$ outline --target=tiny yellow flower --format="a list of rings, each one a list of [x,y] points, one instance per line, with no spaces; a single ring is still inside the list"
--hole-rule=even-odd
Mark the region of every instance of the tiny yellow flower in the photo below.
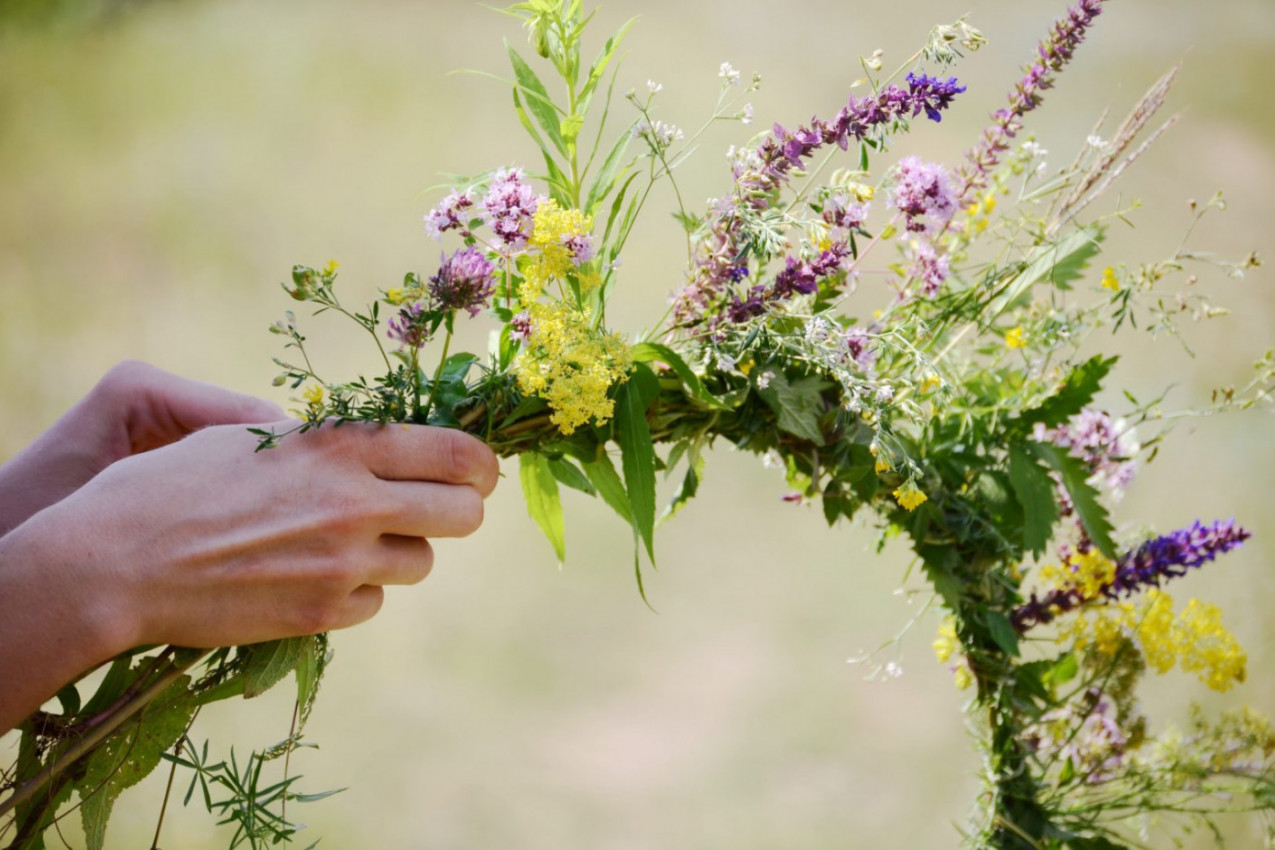
[[[910,512],[914,510],[923,503],[927,501],[927,497],[923,492],[916,488],[910,480],[907,484],[893,491],[893,495],[900,506]]]
[[[995,210],[997,202],[994,193],[990,192],[985,195],[985,196],[982,202],[982,206],[984,211],[989,214]]]
[[[1113,291],[1119,291],[1120,287],[1119,281],[1114,271],[1113,267],[1109,266],[1105,268],[1100,284],[1104,288]]]
[[[307,388],[302,394],[303,397],[308,404],[314,407],[320,406],[324,399],[324,387],[318,383]]]
[[[322,271],[323,275],[330,276],[334,274],[341,264],[334,259],[329,261],[324,267]]]
[[[963,665],[956,668],[953,673],[955,686],[961,690],[965,690],[971,687],[974,683],[974,677],[968,666]]]
[[[1005,334],[1004,338],[1006,346],[1011,349],[1020,349],[1026,347],[1026,341],[1024,335],[1024,331],[1022,326],[1017,326]]]
[[[392,304],[399,305],[411,300],[411,296],[408,291],[403,288],[391,288],[386,293],[386,300]]]
[[[873,315],[874,319],[880,320],[884,314],[883,310],[878,309],[873,311]]]
[[[940,626],[936,637],[932,644],[938,661],[945,664],[955,653],[959,647],[954,621],[951,617],[947,617]]]
[[[879,474],[891,470],[891,463],[886,457],[879,457],[876,461],[874,467],[874,471]]]
[[[937,374],[929,373],[922,381],[919,387],[919,391],[923,394],[931,392],[941,386],[941,380]]]

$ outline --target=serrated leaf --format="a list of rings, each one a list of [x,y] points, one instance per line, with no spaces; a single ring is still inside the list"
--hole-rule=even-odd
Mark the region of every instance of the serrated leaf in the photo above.
[[[632,524],[632,515],[629,505],[629,499],[623,483],[610,458],[604,451],[599,451],[599,457],[594,461],[583,464],[584,471],[603,499],[627,524]]]
[[[1015,301],[1035,285],[1043,280],[1056,281],[1076,268],[1078,262],[1083,269],[1083,264],[1098,251],[1103,235],[1103,229],[1097,225],[1076,229],[1056,242],[1036,247],[1020,271],[1012,276],[1001,286],[999,294],[994,297],[984,312],[983,321],[990,324]]]
[[[1101,384],[1117,361],[1117,357],[1104,358],[1100,354],[1075,367],[1064,380],[1056,393],[1037,406],[1024,412],[1018,420],[1020,429],[1027,429],[1038,423],[1050,428],[1059,426],[1083,410],[1093,399],[1101,388]]]
[[[75,786],[81,797],[81,814],[87,850],[102,850],[107,826],[115,801],[122,791],[141,781],[160,764],[164,752],[175,744],[189,724],[196,706],[187,689],[191,681],[189,676],[181,676],[157,696],[138,718],[127,723],[105,740],[86,760],[83,776],[76,781]]]
[[[631,522],[636,535],[645,546],[649,557],[654,562],[653,543],[655,512],[655,456],[653,443],[646,417],[646,405],[641,384],[636,374],[620,388],[615,417],[625,483],[631,514]]]
[[[548,463],[551,473],[560,483],[591,496],[597,495],[596,488],[584,473],[576,466],[565,458],[549,458]]]
[[[312,651],[312,636],[302,636],[239,647],[244,659],[243,692],[244,698],[253,698],[264,693],[296,669],[306,654]]]
[[[328,643],[326,635],[316,635],[312,637],[310,645],[295,669],[297,689],[297,702],[300,707],[300,718],[303,726],[314,704],[328,659]]]
[[[1055,493],[1055,486],[1047,471],[1020,445],[1011,445],[1009,477],[1017,499],[1023,510],[1023,548],[1037,556],[1043,554],[1052,535],[1052,529],[1059,516]]]
[[[821,392],[828,387],[828,383],[817,377],[808,377],[791,382],[780,370],[769,370],[769,379],[765,387],[758,387],[758,394],[775,413],[781,430],[807,440],[818,446],[824,445],[824,438],[818,423],[819,416],[822,412]]]
[[[553,475],[545,456],[532,452],[524,452],[520,457],[520,475],[524,497],[529,514],[546,536],[553,548],[560,564],[565,561],[565,534],[563,516],[557,480]]]
[[[697,494],[705,465],[704,457],[696,451],[690,459],[681,485],[678,490],[661,516],[660,521],[663,522],[672,517],[688,502]]]
[[[1091,473],[1080,459],[1073,457],[1061,448],[1048,443],[1030,442],[1025,444],[1027,449],[1059,473],[1061,480],[1071,499],[1077,515],[1089,537],[1102,554],[1111,559],[1116,559],[1116,553],[1111,535],[1113,531],[1106,509],[1100,504],[1098,491],[1086,480]]]

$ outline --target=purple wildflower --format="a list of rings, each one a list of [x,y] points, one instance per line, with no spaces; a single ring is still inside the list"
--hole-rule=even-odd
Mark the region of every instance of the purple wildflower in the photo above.
[[[749,291],[747,299],[736,296],[734,303],[728,308],[728,317],[732,322],[741,323],[764,313],[769,305],[788,300],[799,294],[808,295],[818,292],[820,283],[842,271],[849,252],[848,244],[838,241],[812,260],[806,261],[791,256],[787,257],[785,267],[770,285],[758,284]]]
[[[932,297],[938,293],[949,274],[949,260],[947,256],[936,252],[930,244],[920,241],[911,253],[913,263],[908,272],[909,277],[919,280],[923,283],[925,296]]]
[[[1114,579],[1100,591],[1109,600],[1132,594],[1147,587],[1159,587],[1165,581],[1182,576],[1243,544],[1252,535],[1232,519],[1205,525],[1197,520],[1193,525],[1147,541],[1118,559]],[[1019,633],[1046,623],[1087,601],[1077,588],[1049,590],[1043,597],[1034,592],[1028,601],[1013,611],[1012,620]]]
[[[591,234],[578,234],[565,239],[564,244],[571,253],[574,264],[579,267],[589,262],[594,257],[594,248]]]
[[[500,169],[493,178],[489,189],[481,202],[484,221],[492,230],[500,241],[512,252],[521,251],[526,245],[533,227],[533,219],[540,202],[531,186],[523,182],[523,172],[519,169]]]
[[[425,321],[427,315],[421,303],[413,303],[402,308],[396,317],[391,318],[388,322],[388,337],[398,342],[404,347],[421,348],[429,341],[430,333]]]
[[[992,126],[986,129],[980,142],[967,153],[967,163],[960,173],[961,183],[957,198],[962,205],[987,184],[988,173],[1000,162],[1000,158],[1023,127],[1023,116],[1040,105],[1043,99],[1041,93],[1053,86],[1055,75],[1065,67],[1096,17],[1101,13],[1104,0],[1080,0],[1065,16],[1056,21],[1048,37],[1039,44],[1037,58],[1024,69],[1024,75],[1009,96],[1009,105],[992,114]]]
[[[1139,447],[1132,430],[1121,420],[1113,419],[1107,412],[1087,407],[1064,424],[1052,429],[1038,425],[1033,435],[1036,440],[1054,443],[1085,463],[1091,473],[1117,501],[1135,476],[1136,465],[1132,458],[1138,452]]]
[[[778,124],[756,150],[736,156],[732,167],[735,183],[734,193],[710,210],[708,233],[701,242],[692,280],[674,297],[677,320],[689,326],[707,320],[715,324],[723,318],[721,314],[712,315],[712,308],[733,303],[728,296],[745,255],[745,235],[740,210],[759,212],[768,209],[795,172],[820,148],[833,144],[846,151],[852,141],[861,141],[881,131],[892,122],[925,113],[936,121],[958,93],[965,89],[952,78],[945,82],[913,74],[907,89],[892,84],[876,94],[862,99],[853,96],[831,121],[812,118],[809,126],[790,130]]]
[[[848,203],[846,196],[842,194],[835,194],[826,199],[823,204],[822,213],[822,218],[830,227],[848,230],[852,230],[861,228],[868,215],[869,209],[868,205]]]
[[[906,78],[913,102],[914,116],[924,109],[929,118],[937,123],[941,121],[941,110],[946,109],[957,94],[965,92],[967,87],[959,85],[956,77],[950,77],[946,82],[922,73],[919,77],[914,73],[909,73]]]
[[[439,308],[448,311],[466,309],[472,317],[478,314],[494,290],[494,266],[477,247],[471,246],[453,253],[450,257],[442,259],[439,271],[429,279],[428,291]]]
[[[854,327],[846,329],[841,340],[841,346],[843,350],[843,362],[854,361],[865,373],[869,372],[876,358],[876,350],[870,345],[871,337],[865,330]]]
[[[453,190],[449,195],[424,217],[426,233],[437,241],[441,239],[444,232],[451,230],[459,230],[462,236],[468,235],[468,216],[462,216],[463,211],[473,206],[473,201],[468,192],[462,193]]]
[[[946,170],[938,163],[927,163],[914,156],[903,158],[898,164],[895,178],[896,184],[890,200],[906,217],[906,226],[909,231],[920,232],[930,227],[937,228],[945,224],[956,209],[955,198]]]
[[[528,340],[531,336],[533,328],[531,318],[529,312],[524,311],[512,317],[509,323],[510,333],[509,335],[510,339],[519,342]]]

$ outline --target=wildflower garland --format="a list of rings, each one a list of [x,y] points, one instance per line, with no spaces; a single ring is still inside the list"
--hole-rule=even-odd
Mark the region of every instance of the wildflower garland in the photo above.
[[[1071,167],[1050,173],[1024,124],[1107,6],[1104,0],[1082,0],[1051,28],[1008,100],[957,171],[914,157],[881,161],[893,136],[940,122],[967,89],[947,70],[984,38],[964,21],[935,28],[923,49],[885,77],[879,53],[863,60],[866,88],[833,115],[790,129],[778,124],[729,156],[730,187],[700,215],[683,206],[674,175],[699,137],[657,119],[658,83],[627,95],[629,117],[617,119],[611,101],[622,28],[588,64],[581,45],[588,16],[571,0],[530,0],[510,7],[565,93],[556,96],[520,52],[510,48],[515,114],[544,155],[539,174],[507,166],[453,189],[423,220],[428,236],[456,243],[431,276],[410,273],[362,313],[339,301],[336,264],[295,267],[285,288],[295,301],[348,317],[376,339],[386,370],[370,379],[331,380],[314,372],[297,318],[290,312],[271,329],[287,342],[278,382],[300,393],[299,432],[341,421],[414,422],[466,429],[518,461],[527,507],[561,559],[566,556],[561,486],[602,498],[633,531],[636,585],[644,595],[642,560],[655,560],[656,472],[683,476],[667,514],[697,495],[710,446],[723,441],[784,468],[793,501],[818,502],[829,523],[871,515],[886,533],[905,533],[944,613],[933,648],[963,690],[984,755],[985,788],[965,839],[971,848],[1089,850],[1148,846],[1133,820],[1154,811],[1169,829],[1231,809],[1271,810],[1275,729],[1248,710],[1211,719],[1197,712],[1188,731],[1150,734],[1135,688],[1145,670],[1181,669],[1221,692],[1245,680],[1246,656],[1212,604],[1192,599],[1179,609],[1163,586],[1242,544],[1250,534],[1229,519],[1149,537],[1116,531],[1107,509],[1133,481],[1154,407],[1133,402],[1120,418],[1101,407],[1098,397],[1117,360],[1079,351],[1097,328],[1173,330],[1161,294],[1189,257],[1181,252],[1137,275],[1114,263],[1096,272],[1106,222],[1078,216],[1146,147],[1133,147],[1162,103],[1174,74],[1156,83],[1108,142],[1087,145]],[[262,765],[296,748],[328,658],[325,637],[317,636],[202,653],[172,648],[120,657],[88,700],[72,685],[60,695],[63,711],[29,718],[0,812],[11,818],[12,848],[38,847],[61,806],[78,793],[91,849],[101,848],[113,799],[165,759],[191,772],[209,808],[238,826],[232,844],[290,841],[296,830],[283,805],[313,798],[294,790],[295,776],[262,788]],[[634,338],[613,329],[606,308],[626,241],[657,183],[672,185],[690,262],[662,323]],[[288,740],[239,764],[212,761],[187,732],[202,704],[267,690],[294,673],[298,719]],[[746,96],[760,84],[723,63],[718,104],[708,121],[753,119]],[[1223,390],[1205,412],[1247,408],[1267,398],[1275,372],[1269,353],[1246,386]],[[487,314],[497,323],[487,356],[450,351],[456,320]],[[883,271],[891,290],[867,306],[855,289],[865,270]],[[258,431],[263,450],[289,435]],[[1253,256],[1226,269],[1235,275],[1258,264]],[[1197,219],[1222,207],[1219,199],[1195,209]],[[824,179],[826,163],[849,160]]]

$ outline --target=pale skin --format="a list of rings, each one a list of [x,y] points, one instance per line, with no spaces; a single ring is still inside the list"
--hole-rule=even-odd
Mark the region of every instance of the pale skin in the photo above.
[[[0,730],[10,730],[81,673],[128,649],[144,645],[227,646],[342,628],[364,622],[380,609],[385,587],[423,581],[433,565],[430,538],[468,536],[483,519],[483,501],[498,481],[497,459],[481,441],[456,431],[422,426],[346,425],[288,437],[276,448],[254,454],[257,439],[244,426],[268,423],[290,428],[279,408],[268,402],[174,376],[141,363],[120,364],[33,444],[0,468]]]

